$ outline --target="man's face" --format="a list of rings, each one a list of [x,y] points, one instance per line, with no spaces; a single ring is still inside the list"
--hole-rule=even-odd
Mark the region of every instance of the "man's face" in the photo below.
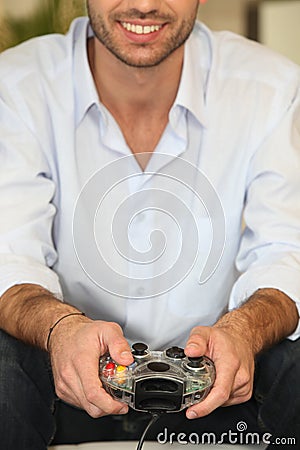
[[[113,55],[126,64],[135,67],[150,67],[158,65],[184,43],[191,33],[197,16],[198,0],[87,0],[88,13],[94,33],[99,40]]]

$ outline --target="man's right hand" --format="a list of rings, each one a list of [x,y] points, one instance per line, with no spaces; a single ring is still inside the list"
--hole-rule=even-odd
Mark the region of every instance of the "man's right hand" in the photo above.
[[[113,399],[104,389],[99,378],[99,358],[108,351],[114,360],[123,365],[130,365],[133,361],[130,348],[118,324],[101,321],[93,321],[83,316],[70,316],[58,324],[54,329],[51,336],[49,349],[51,360],[56,392],[57,396],[67,403],[85,410],[93,418],[111,414],[124,414],[128,412],[128,406]]]
[[[21,284],[10,287],[0,298],[0,328],[16,338],[26,343],[49,351],[51,359],[56,392],[59,398],[70,404],[85,410],[94,418],[110,414],[124,414],[129,410],[126,405],[113,399],[103,388],[99,376],[99,360],[102,355],[109,351],[113,359],[123,365],[129,365],[134,361],[129,346],[118,324],[101,321],[94,321],[82,315],[76,315],[80,312],[72,306],[57,300],[54,295],[42,286],[33,284]],[[48,344],[49,330],[61,317],[65,317],[53,328]]]

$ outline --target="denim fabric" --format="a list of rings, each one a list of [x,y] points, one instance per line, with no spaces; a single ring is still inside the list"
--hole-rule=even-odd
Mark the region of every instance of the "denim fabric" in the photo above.
[[[45,450],[52,439],[56,431],[55,419],[59,423],[54,443],[72,443],[96,440],[138,440],[149,419],[149,415],[131,411],[127,416],[114,416],[92,419],[84,412],[59,402],[59,406],[54,415],[56,400],[48,357],[46,353],[16,340],[0,330],[0,450]],[[300,448],[300,340],[294,342],[286,340],[258,357],[256,368],[255,393],[252,399],[244,404],[218,409],[206,417],[191,421],[186,419],[184,411],[177,414],[164,414],[149,432],[146,439],[153,440],[168,438],[174,433],[172,439],[174,443],[179,433],[185,433],[187,437],[193,433],[200,436],[205,433],[214,433],[218,439],[222,439],[222,433],[227,433],[223,440],[230,443],[228,431],[237,432],[237,425],[243,422],[247,427],[246,433],[268,433],[272,434],[271,443],[277,437],[296,438],[298,443],[292,448]],[[275,448],[270,444],[268,448]]]
[[[257,359],[255,391],[255,397],[259,406],[258,423],[262,430],[269,431],[272,435],[272,441],[275,442],[275,438],[288,438],[293,437],[297,440],[295,448],[300,449],[300,338],[295,341],[285,340],[263,354]]]
[[[0,450],[45,450],[55,434],[55,422],[53,416],[55,397],[49,369],[48,357],[46,353],[33,347],[23,344],[0,330]]]

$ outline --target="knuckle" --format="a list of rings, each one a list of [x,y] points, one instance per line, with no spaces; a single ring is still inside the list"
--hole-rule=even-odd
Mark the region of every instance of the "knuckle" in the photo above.
[[[249,401],[251,399],[252,395],[249,391],[248,393],[246,393],[242,394],[237,397],[237,403],[243,403]]]
[[[192,329],[190,333],[191,336],[200,336],[202,327],[201,326],[197,326],[193,328]]]
[[[97,330],[101,329],[100,330],[105,333],[113,331],[118,332],[122,331],[120,325],[115,322],[110,321],[98,320],[94,320],[91,325],[93,327]]]
[[[199,327],[197,326],[195,327],[193,327],[190,333],[192,335],[199,333],[198,332]]]
[[[99,400],[99,390],[91,389],[86,394],[86,398],[89,404],[96,404]]]
[[[123,334],[121,326],[115,322],[107,322],[107,326],[111,328],[116,332],[122,334]]]
[[[244,400],[245,402],[251,399],[252,395],[252,390],[250,391],[246,394],[245,393]]]
[[[250,382],[251,377],[250,376],[249,371],[242,367],[241,368],[239,373],[240,377],[240,378],[242,382],[246,383]]]
[[[244,390],[247,390],[247,392],[252,389],[252,380],[251,376],[248,371],[244,369],[240,369],[240,370],[237,377],[236,378],[236,384],[241,387],[244,386]]]
[[[244,397],[247,398],[248,401],[252,396],[253,394],[253,389],[252,385],[250,385],[248,384],[246,389],[245,392]]]
[[[95,419],[100,417],[104,415],[105,415],[103,411],[99,408],[93,405],[88,404],[85,409],[87,413],[88,413],[90,417],[95,418]]]
[[[63,366],[65,367],[61,368],[59,375],[59,381],[64,382],[66,384],[68,384],[69,381],[72,377],[72,369],[67,366]]]
[[[188,340],[187,345],[194,344],[198,345],[206,342],[205,341],[205,340],[203,336],[202,336],[198,333],[193,333],[195,334],[191,334]]]
[[[55,382],[55,390],[58,397],[63,396],[65,395],[67,391],[66,386],[62,379],[57,379]]]
[[[242,379],[241,375],[240,362],[238,359],[233,357],[230,361],[231,368],[235,375],[235,378],[240,380]]]
[[[224,387],[225,388],[219,388],[218,395],[219,398],[222,403],[226,403],[229,400],[230,396],[230,391],[228,389]]]
[[[58,398],[64,401],[68,401],[69,399],[68,393],[66,389],[62,388],[63,389],[56,387],[55,390],[55,392]]]

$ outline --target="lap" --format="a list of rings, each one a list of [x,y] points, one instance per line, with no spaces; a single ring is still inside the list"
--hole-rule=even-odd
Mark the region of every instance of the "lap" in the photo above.
[[[295,342],[286,340],[261,354],[257,359],[254,394],[251,400],[243,404],[218,409],[206,417],[192,421],[185,418],[185,412],[167,414],[162,416],[156,424],[149,430],[148,439],[157,440],[158,438],[176,441],[180,433],[200,438],[205,433],[212,433],[217,440],[229,440],[230,433],[240,432],[262,434],[268,432],[273,435],[282,428],[278,424],[283,416],[276,410],[284,407],[289,401],[287,397],[290,391],[286,386],[293,386],[292,395],[295,399],[293,410],[296,410],[299,406],[297,402],[299,396],[295,395],[295,380],[300,378],[299,368],[300,354],[300,340]],[[150,418],[147,414],[139,413],[131,410],[127,416],[106,417],[94,420],[88,417],[84,412],[76,410],[69,406],[61,404],[58,410],[58,429],[56,440],[62,442],[78,442],[98,440],[138,440]],[[290,427],[295,435],[295,416],[291,419],[293,415],[291,409],[285,407],[287,419],[290,423]],[[277,420],[273,418],[274,412]],[[298,363],[298,369],[294,368]],[[280,396],[277,390],[281,390]],[[71,422],[76,426],[70,426]],[[80,427],[80,423],[85,425]]]
[[[210,432],[219,437],[229,431],[236,432],[240,423],[244,423],[248,432],[270,431],[287,434],[297,433],[294,427],[300,428],[299,396],[300,358],[300,340],[294,342],[286,340],[257,357],[254,397],[244,404],[218,409],[208,416],[204,418],[191,421],[186,419],[184,412],[164,415],[149,432],[148,438],[156,440],[159,435],[163,439],[170,439],[170,434],[175,432],[174,440],[179,433],[195,433],[199,435]],[[51,379],[48,357],[46,353],[33,347],[23,344],[0,330],[0,366],[1,394],[5,393],[6,404],[21,404],[23,399],[24,408],[20,408],[21,414],[28,415],[34,407],[38,413],[36,417],[46,414],[46,409],[52,413],[55,396]],[[73,443],[97,440],[117,440],[138,439],[149,419],[147,415],[132,411],[126,416],[105,417],[98,419],[92,419],[84,412],[63,404],[55,411],[58,424],[55,442],[62,443],[66,442]],[[38,397],[46,399],[42,403],[38,401]]]
[[[55,397],[48,361],[48,357],[46,353],[36,348],[23,343],[0,330],[0,416],[6,418],[0,422],[1,448],[6,449],[14,448],[16,450],[46,449],[53,436],[55,427],[53,415]]]

